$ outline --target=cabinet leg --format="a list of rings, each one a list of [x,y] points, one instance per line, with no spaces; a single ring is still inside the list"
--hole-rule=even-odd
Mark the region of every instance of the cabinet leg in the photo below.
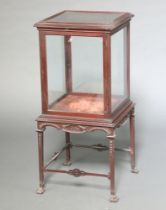
[[[134,110],[133,110],[130,115],[130,148],[131,164],[131,172],[133,173],[137,173],[140,172],[136,169],[135,164],[135,117]]]
[[[68,166],[70,166],[72,164],[71,161],[71,153],[70,149],[71,149],[70,134],[69,132],[65,132],[66,141],[66,145],[68,145],[66,149],[66,159],[64,163],[63,164],[63,165]]]
[[[120,199],[116,196],[115,187],[115,134],[113,131],[113,135],[107,136],[107,137],[109,141],[109,159],[110,165],[109,163],[110,167],[110,189],[111,197],[110,201],[112,202],[116,202]]]
[[[38,130],[37,132],[38,136],[38,150],[39,166],[39,187],[36,192],[37,194],[41,194],[44,193],[44,155],[43,140],[43,132],[42,130]]]

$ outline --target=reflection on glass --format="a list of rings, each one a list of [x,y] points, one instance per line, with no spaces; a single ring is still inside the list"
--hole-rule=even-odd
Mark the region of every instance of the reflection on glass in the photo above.
[[[126,28],[123,29],[111,36],[111,81],[112,101],[112,111],[114,111],[127,97],[127,79],[126,75],[127,75],[126,55],[127,54],[126,51]]]

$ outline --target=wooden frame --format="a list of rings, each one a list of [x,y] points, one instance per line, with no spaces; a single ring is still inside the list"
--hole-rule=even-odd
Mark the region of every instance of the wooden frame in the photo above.
[[[41,69],[41,73],[42,95],[42,113],[45,114],[52,114],[57,115],[85,117],[100,118],[107,118],[109,119],[115,113],[111,113],[111,73],[110,56],[111,52],[110,47],[111,42],[110,37],[112,33],[108,32],[104,32],[98,31],[100,32],[92,31],[94,32],[67,31],[55,30],[51,31],[49,30],[45,30],[41,29],[43,30],[39,30],[40,44]],[[65,63],[66,67],[66,83],[67,91],[71,92],[72,88],[72,73],[71,48],[71,44],[67,44],[67,40],[69,40],[71,36],[100,37],[103,39],[103,82],[104,88],[103,86],[104,92],[104,113],[102,114],[80,113],[75,113],[69,112],[71,113],[62,112],[50,111],[48,108],[48,92],[47,73],[46,50],[46,36],[49,35],[60,35],[64,36],[65,57],[66,59]],[[130,78],[129,67],[129,21],[128,23],[123,25],[123,27],[127,27],[127,82],[127,92],[129,92],[130,81],[129,76]],[[123,104],[124,105],[125,102],[127,104],[130,100],[131,99],[127,98],[126,99]],[[122,27],[120,27],[116,32],[122,29]],[[68,90],[70,85],[70,91]],[[120,108],[117,108],[116,112]]]
[[[135,148],[134,113],[134,104],[130,99],[130,21],[133,15],[129,13],[119,12],[83,11],[63,11],[59,13],[43,20],[35,24],[39,31],[40,52],[41,74],[42,110],[42,114],[36,119],[37,123],[38,142],[39,154],[39,187],[37,191],[40,194],[44,192],[44,175],[46,172],[57,173],[63,173],[75,176],[94,176],[107,177],[110,181],[111,202],[119,201],[116,195],[115,184],[115,150],[125,151],[129,152],[131,159],[131,171],[135,173],[139,172],[135,168]],[[46,57],[46,35],[59,35],[64,36],[65,68],[65,74],[66,94],[72,94],[72,52],[70,40],[72,36],[97,37],[102,38],[103,48],[103,86],[104,110],[103,114],[82,113],[58,111],[49,111],[48,100],[47,62]],[[127,51],[126,63],[127,73],[126,71],[127,88],[127,93],[128,97],[112,112],[111,93],[111,60],[110,62],[111,54],[111,35],[112,35],[125,27],[127,31],[126,44]],[[109,150],[109,158],[110,162],[109,167],[109,173],[106,174],[87,172],[77,169],[68,170],[50,169],[48,167],[51,162],[58,159],[62,152],[66,151],[66,159],[64,165],[71,165],[71,149],[73,146],[78,147],[95,149],[98,151]],[[66,143],[60,152],[56,152],[48,163],[44,164],[44,159],[43,136],[44,130],[49,126],[65,131]],[[72,145],[70,137],[70,133],[83,133],[92,131],[99,130],[104,131],[109,142],[109,148],[100,144],[91,146],[83,145]],[[115,138],[116,136],[115,131],[126,119],[129,119],[130,125],[130,148],[115,148]],[[100,14],[101,22],[82,22],[58,21],[57,17],[69,13],[81,14]],[[114,15],[113,22],[109,21],[103,24],[101,16],[106,14],[109,15]],[[65,96],[64,94],[61,99]]]

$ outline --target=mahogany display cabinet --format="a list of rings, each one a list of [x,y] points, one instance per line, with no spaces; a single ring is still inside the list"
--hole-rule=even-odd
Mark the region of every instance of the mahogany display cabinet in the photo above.
[[[134,104],[130,99],[130,21],[133,15],[129,13],[122,12],[82,11],[63,11],[35,24],[39,32],[41,76],[42,113],[37,119],[38,146],[39,148],[39,171],[40,183],[38,193],[44,193],[44,175],[46,172],[57,173],[64,173],[78,177],[87,175],[90,176],[99,176],[108,178],[110,181],[111,202],[116,202],[118,198],[115,191],[115,144],[116,130],[125,120],[129,119],[130,127],[130,144],[129,148],[119,148],[117,149],[129,152],[131,159],[131,171],[136,173],[135,164],[134,115]],[[60,169],[49,169],[49,164],[53,161],[57,160],[64,150],[66,157],[65,165],[71,165],[71,148],[75,146],[95,149],[99,151],[109,149],[109,170],[108,174],[86,172],[79,169],[62,170]],[[56,152],[47,164],[44,163],[43,134],[48,125],[65,132],[66,140],[66,144],[60,152]],[[73,145],[70,137],[70,133],[83,133],[97,130],[104,131],[109,142],[108,147],[101,144],[93,145]]]

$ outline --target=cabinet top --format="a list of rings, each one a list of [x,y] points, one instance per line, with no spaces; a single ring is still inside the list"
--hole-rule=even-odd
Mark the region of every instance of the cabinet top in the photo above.
[[[106,30],[111,31],[124,24],[130,20],[134,15],[130,13],[124,12],[101,11],[78,11],[66,10],[61,12],[47,18],[36,23],[34,26],[40,29],[40,28],[51,29],[57,29],[86,30]]]

